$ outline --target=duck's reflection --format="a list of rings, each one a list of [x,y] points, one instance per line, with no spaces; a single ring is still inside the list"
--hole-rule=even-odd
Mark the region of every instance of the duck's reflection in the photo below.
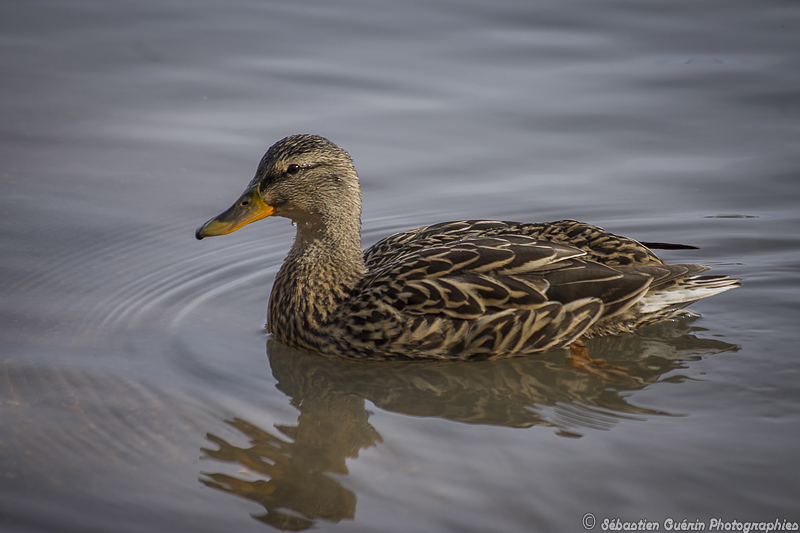
[[[207,486],[242,496],[263,505],[267,512],[253,518],[283,530],[302,530],[313,526],[316,519],[337,522],[355,515],[356,495],[328,474],[347,474],[346,458],[358,456],[359,450],[373,445],[381,440],[377,432],[368,422],[363,398],[343,397],[331,403],[325,399],[313,399],[300,400],[300,415],[296,426],[276,426],[282,438],[241,419],[234,419],[227,422],[248,438],[250,446],[244,448],[236,446],[213,434],[208,434],[207,438],[218,446],[217,450],[202,448],[205,457],[238,464],[253,474],[262,476],[266,479],[247,480],[220,473],[205,473],[200,480]]]
[[[346,459],[357,457],[360,450],[383,441],[378,433],[369,423],[365,399],[385,410],[415,416],[439,417],[466,423],[516,427],[551,426],[562,436],[579,437],[588,429],[610,429],[621,419],[645,419],[654,415],[673,415],[632,404],[630,391],[640,390],[658,381],[680,383],[685,378],[677,371],[704,355],[737,350],[737,346],[717,340],[698,338],[689,318],[644,328],[637,333],[586,342],[592,357],[606,359],[608,363],[628,369],[630,379],[613,383],[564,365],[566,352],[557,351],[542,355],[491,362],[446,363],[357,363],[327,359],[299,352],[271,339],[267,344],[268,357],[279,388],[300,412],[296,426],[277,426],[274,434],[239,418],[227,422],[249,439],[248,447],[238,447],[211,433],[207,437],[218,449],[203,448],[205,457],[240,465],[264,479],[247,480],[220,473],[204,473],[200,480],[210,487],[236,494],[262,504],[267,512],[254,518],[283,530],[301,530],[313,526],[316,520],[336,521],[354,518],[356,496],[336,479],[347,474]]]

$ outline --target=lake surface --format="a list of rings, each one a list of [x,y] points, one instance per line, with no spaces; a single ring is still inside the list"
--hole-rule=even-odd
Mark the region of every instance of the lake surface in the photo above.
[[[583,520],[654,521],[719,521],[800,522],[800,357],[797,346],[800,317],[800,4],[786,1],[573,1],[290,2],[145,0],[108,2],[31,0],[0,4],[0,184],[0,529],[4,532],[256,532],[273,530],[463,532],[584,531]],[[628,369],[636,379],[613,383],[565,366],[565,351],[505,361],[461,364],[353,364],[298,353],[269,338],[263,329],[271,283],[294,237],[287,219],[268,219],[224,238],[195,241],[194,229],[238,198],[267,147],[285,135],[308,132],[325,136],[351,152],[362,180],[364,246],[399,230],[436,222],[472,218],[536,221],[576,218],[642,241],[690,243],[700,249],[661,252],[669,262],[697,262],[743,280],[742,287],[694,304],[699,317],[654,325],[633,335],[591,340],[591,354]]]

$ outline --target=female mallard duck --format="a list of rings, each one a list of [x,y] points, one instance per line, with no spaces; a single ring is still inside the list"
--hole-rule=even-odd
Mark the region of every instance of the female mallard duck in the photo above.
[[[290,218],[297,226],[295,241],[275,279],[269,304],[268,331],[287,345],[314,353],[360,359],[443,359],[478,360],[521,355],[564,347],[583,337],[629,332],[642,325],[673,317],[684,307],[697,300],[730,289],[739,282],[726,276],[698,276],[707,266],[689,264],[667,265],[643,244],[570,219],[545,224],[474,220],[443,223],[401,232],[384,239],[362,253],[360,238],[361,193],[357,173],[347,152],[323,137],[295,134],[276,143],[265,154],[249,187],[231,208],[198,228],[196,238],[227,234],[257,220],[274,215]]]

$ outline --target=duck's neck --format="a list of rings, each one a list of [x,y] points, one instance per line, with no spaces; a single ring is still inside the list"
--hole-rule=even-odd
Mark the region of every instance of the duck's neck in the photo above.
[[[275,279],[269,304],[268,321],[269,330],[280,339],[297,346],[313,349],[300,340],[306,331],[322,330],[366,273],[360,242],[360,217],[356,216],[346,219],[339,219],[333,224],[321,219],[296,220],[297,232],[294,243]]]

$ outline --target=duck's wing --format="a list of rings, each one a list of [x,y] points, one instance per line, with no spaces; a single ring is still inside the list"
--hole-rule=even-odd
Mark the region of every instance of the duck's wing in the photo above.
[[[536,308],[548,301],[547,292],[550,285],[543,275],[557,269],[567,260],[585,255],[582,251],[566,246],[540,242],[530,237],[514,236],[502,239],[486,237],[460,240],[436,244],[427,240],[417,240],[418,246],[413,247],[406,246],[389,261],[382,262],[368,274],[363,291],[380,292],[384,301],[405,312],[420,314],[442,314],[460,319],[475,319],[494,309],[517,309]]]
[[[469,220],[432,225],[405,231],[382,240],[365,253],[367,268],[379,276],[384,272],[389,275],[385,282],[405,283],[409,275],[417,276],[428,285],[448,284],[447,294],[458,294],[459,283],[469,279],[467,287],[475,283],[513,287],[520,283],[536,286],[537,293],[546,301],[556,301],[564,304],[584,298],[597,298],[604,303],[603,316],[613,317],[630,308],[651,288],[666,288],[682,279],[709,269],[701,265],[667,265],[637,241],[605,232],[601,228],[571,220],[537,224]],[[503,310],[523,304],[512,297],[496,304]],[[474,308],[476,314],[488,312],[485,306]],[[428,304],[439,302],[438,291],[433,291],[434,297]],[[421,284],[419,280],[411,280],[411,287]],[[445,312],[452,314],[449,306],[445,305]],[[492,304],[494,299],[483,303]]]
[[[663,265],[663,261],[644,244],[632,239],[608,232],[597,226],[568,219],[544,223],[525,223],[491,220],[468,220],[435,224],[401,232],[381,240],[365,252],[365,261],[369,269],[392,260],[404,253],[461,240],[488,237],[504,238],[511,236],[523,236],[572,247],[586,252],[587,259],[610,266]],[[657,247],[667,247],[665,243],[652,243]]]
[[[502,238],[462,235],[456,239],[441,239],[438,234],[410,239],[387,256],[373,255],[371,270],[350,310],[351,323],[360,330],[354,333],[366,342],[395,342],[407,351],[416,349],[435,355],[440,351],[463,353],[465,357],[487,357],[535,352],[563,346],[575,340],[606,312],[626,309],[645,294],[653,278],[633,271],[624,272],[584,259],[586,252],[572,247],[539,240],[525,235],[506,235]]]

